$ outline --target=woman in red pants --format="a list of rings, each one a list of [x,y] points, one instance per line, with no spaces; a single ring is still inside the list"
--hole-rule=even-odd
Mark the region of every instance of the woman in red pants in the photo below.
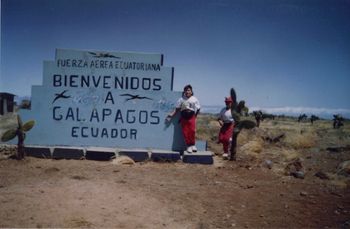
[[[230,97],[226,97],[225,100],[226,107],[221,110],[218,119],[218,121],[221,127],[220,129],[218,143],[222,143],[223,145],[223,153],[222,155],[224,159],[227,159],[228,157],[230,141],[232,136],[232,133],[234,125],[234,120],[231,113],[231,109],[233,102],[232,98]]]
[[[200,106],[199,102],[197,98],[193,96],[193,91],[191,85],[186,85],[183,92],[183,96],[177,101],[175,110],[168,115],[167,120],[169,121],[179,110],[181,113],[181,117],[180,122],[185,141],[187,148],[186,150],[190,153],[198,151],[195,145],[196,123],[196,118],[200,110]]]

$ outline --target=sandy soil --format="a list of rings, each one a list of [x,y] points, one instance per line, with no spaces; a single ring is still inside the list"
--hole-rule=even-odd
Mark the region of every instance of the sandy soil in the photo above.
[[[327,130],[320,124],[315,131],[319,134],[315,146],[309,147],[289,148],[288,141],[278,144],[261,143],[262,149],[258,153],[255,148],[243,147],[259,132],[242,134],[237,162],[224,161],[220,156],[220,146],[215,143],[217,127],[210,126],[209,137],[211,150],[216,153],[214,165],[198,165],[179,163],[157,163],[149,161],[130,165],[84,160],[56,160],[27,157],[21,161],[8,158],[12,151],[8,149],[1,151],[0,170],[0,227],[45,227],[94,228],[99,227],[122,228],[279,228],[350,228],[350,177],[336,174],[339,163],[350,159],[350,147],[337,148],[333,151],[326,148],[330,146],[347,146],[350,136],[348,131],[342,130],[342,134],[333,139],[337,132],[331,129]],[[301,179],[286,174],[286,166],[296,158],[281,157],[285,152],[296,153],[301,161],[305,178]],[[259,128],[265,131],[274,129],[274,123],[267,121]],[[314,175],[320,171],[327,175],[321,179]],[[286,124],[290,129],[293,124]],[[267,160],[273,164],[266,164]]]

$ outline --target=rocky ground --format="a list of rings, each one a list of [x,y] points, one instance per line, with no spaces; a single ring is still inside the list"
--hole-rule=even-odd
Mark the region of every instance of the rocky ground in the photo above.
[[[203,114],[198,121],[198,138],[209,141],[209,150],[215,153],[213,165],[199,165],[178,163],[158,163],[149,161],[140,163],[129,161],[117,160],[106,162],[83,160],[56,160],[27,157],[20,161],[10,158],[16,152],[13,147],[1,146],[0,158],[0,227],[60,227],[83,228],[107,227],[120,228],[279,228],[350,228],[350,128],[348,122],[340,129],[332,129],[331,121],[321,120],[312,125],[307,122],[299,123],[293,119],[282,118],[263,121],[260,128],[242,132],[239,138],[238,160],[234,162],[223,160],[221,156],[221,146],[216,143],[217,137],[218,125],[213,116]]]

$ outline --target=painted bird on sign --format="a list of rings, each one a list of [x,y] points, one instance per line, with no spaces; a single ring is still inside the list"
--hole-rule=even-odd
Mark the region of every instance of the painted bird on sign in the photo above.
[[[128,94],[122,94],[119,96],[127,96],[131,97],[125,100],[126,101],[138,99],[146,99],[151,100],[153,99],[143,96]]]
[[[71,96],[63,95],[68,91],[66,90],[62,91],[64,92],[54,94],[56,95],[56,96],[52,103],[52,104],[57,100],[61,98],[68,99],[66,98],[71,98]]]
[[[100,53],[91,52],[87,52],[97,58],[116,58],[120,59],[121,58],[108,53],[98,52]]]

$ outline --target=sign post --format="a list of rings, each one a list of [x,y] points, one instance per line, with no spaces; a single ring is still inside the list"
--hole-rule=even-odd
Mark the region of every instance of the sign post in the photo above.
[[[55,61],[44,61],[44,68],[43,85],[32,87],[32,109],[20,111],[24,119],[36,119],[36,125],[25,141],[30,145],[89,146],[133,148],[152,148],[168,150],[184,150],[184,141],[176,120],[169,124],[165,123],[166,116],[174,107],[175,103],[182,93],[173,91],[174,68],[163,66],[163,55],[159,54],[84,51],[57,49]]]
[[[79,158],[102,154],[97,147],[125,149],[118,155],[127,155],[138,161],[148,159],[148,150],[152,151],[152,159],[167,158],[171,160],[179,160],[180,154],[173,155],[174,152],[183,152],[186,148],[179,122],[179,115],[169,123],[165,122],[166,117],[175,107],[176,101],[182,96],[182,92],[173,91],[174,68],[163,66],[163,55],[159,54],[116,52],[108,52],[56,49],[55,61],[44,61],[43,78],[43,85],[32,86],[31,105],[31,110],[21,110],[22,120],[35,120],[36,124],[26,138],[26,144],[31,145],[25,149],[33,154],[50,158],[51,150],[43,147],[55,147],[52,158]],[[183,162],[196,163],[212,164],[213,160],[209,151],[195,156],[184,153]],[[197,141],[198,150],[206,150],[206,143],[202,141]],[[115,153],[104,148],[104,153],[108,152],[108,158]],[[84,152],[84,148],[89,148]]]

